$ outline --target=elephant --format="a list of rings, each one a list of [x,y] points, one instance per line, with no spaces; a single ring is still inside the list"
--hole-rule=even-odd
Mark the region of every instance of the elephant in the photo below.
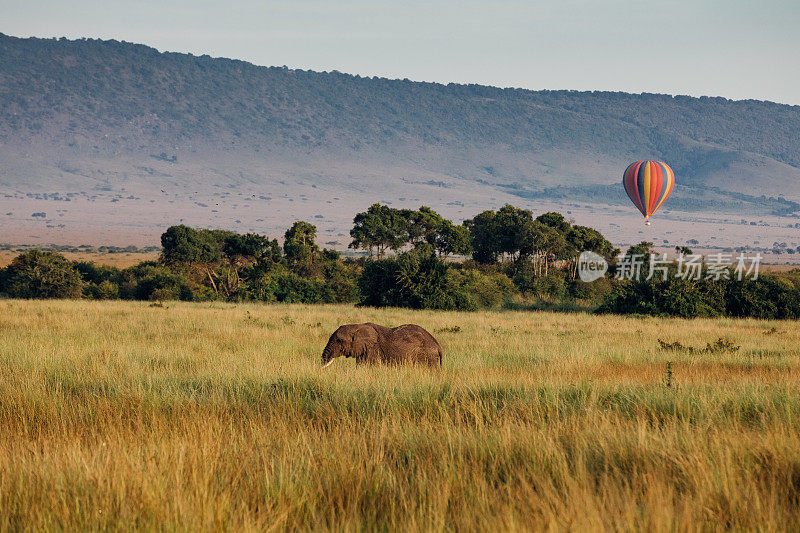
[[[432,367],[440,367],[442,363],[443,351],[437,340],[426,329],[414,324],[407,324],[392,328],[372,323],[342,325],[331,335],[322,355],[323,369],[331,364],[338,356],[355,357],[357,364],[373,364],[380,363],[397,365],[407,363],[425,365]]]

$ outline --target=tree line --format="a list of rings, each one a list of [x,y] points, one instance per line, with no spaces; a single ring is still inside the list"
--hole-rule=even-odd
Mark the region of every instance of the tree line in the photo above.
[[[321,303],[353,302],[362,305],[461,310],[502,307],[597,310],[603,312],[680,316],[751,316],[763,318],[800,318],[800,270],[783,274],[765,275],[754,281],[656,279],[614,280],[618,250],[594,228],[574,224],[554,211],[536,216],[530,211],[509,205],[480,213],[458,225],[425,206],[413,211],[375,204],[354,217],[349,247],[364,252],[362,257],[344,257],[337,251],[318,247],[315,225],[298,220],[285,232],[282,243],[259,234],[241,234],[226,230],[193,228],[182,225],[172,226],[162,234],[160,258],[123,269],[81,261],[70,261],[56,251],[32,249],[17,256],[8,267],[0,270],[0,295],[17,298],[64,298],[203,301],[207,300]],[[607,276],[587,284],[577,278],[577,255],[587,249],[605,257],[611,267]],[[653,243],[641,243],[626,252],[647,255]]]

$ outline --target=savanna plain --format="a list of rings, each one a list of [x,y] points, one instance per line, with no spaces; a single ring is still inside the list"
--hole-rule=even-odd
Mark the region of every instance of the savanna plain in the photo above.
[[[0,300],[0,530],[106,529],[183,530],[663,530],[797,530],[800,526],[800,328],[796,322],[717,319],[686,320],[520,311],[470,313],[371,309],[342,306]],[[435,334],[446,350],[443,369],[363,367],[346,358],[321,371],[320,355],[329,335],[339,324],[366,321],[394,325],[416,322]]]

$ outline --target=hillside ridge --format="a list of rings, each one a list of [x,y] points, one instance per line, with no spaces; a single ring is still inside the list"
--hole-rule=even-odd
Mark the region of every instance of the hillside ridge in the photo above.
[[[457,220],[505,202],[542,202],[629,207],[618,184],[622,170],[631,160],[656,159],[667,161],[677,173],[679,185],[665,211],[740,213],[744,209],[760,217],[793,215],[800,200],[800,107],[764,101],[599,91],[535,90],[468,84],[425,82],[254,65],[245,61],[156,50],[149,46],[112,40],[18,38],[0,34],[0,188],[16,203],[31,194],[74,194],[118,204],[132,196],[174,214],[176,206],[192,207],[186,215],[227,225],[246,223],[242,208],[223,203],[216,213],[210,208],[223,199],[219,190],[268,197],[285,208],[282,217],[302,217],[307,210],[290,203],[315,203],[312,215],[334,220],[339,232],[358,209],[377,201],[412,204],[424,200]],[[333,197],[339,197],[336,213],[325,212]],[[266,220],[279,214],[277,210],[249,221]],[[238,215],[217,215],[227,207],[237,210]],[[171,194],[167,202],[157,191]]]

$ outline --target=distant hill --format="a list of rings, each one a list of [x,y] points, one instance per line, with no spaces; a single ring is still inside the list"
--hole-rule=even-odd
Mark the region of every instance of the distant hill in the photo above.
[[[367,201],[420,202],[455,207],[489,207],[510,199],[560,201],[623,206],[627,200],[618,184],[624,166],[634,159],[661,159],[671,164],[680,181],[669,208],[690,212],[712,210],[780,217],[797,211],[800,200],[800,107],[763,102],[646,94],[505,89],[476,85],[447,85],[258,66],[240,61],[158,51],[146,46],[115,41],[18,38],[0,35],[0,188],[18,200],[33,194],[72,194],[75,199],[115,200],[119,207],[138,198],[156,205],[190,206],[210,220],[232,206],[231,199],[239,195],[279,203],[287,214],[305,214],[288,201],[312,203],[311,217],[351,220],[352,207],[324,213],[327,203],[351,201],[360,208]],[[262,217],[277,217],[280,210],[266,210]],[[213,216],[214,199],[225,200]]]

